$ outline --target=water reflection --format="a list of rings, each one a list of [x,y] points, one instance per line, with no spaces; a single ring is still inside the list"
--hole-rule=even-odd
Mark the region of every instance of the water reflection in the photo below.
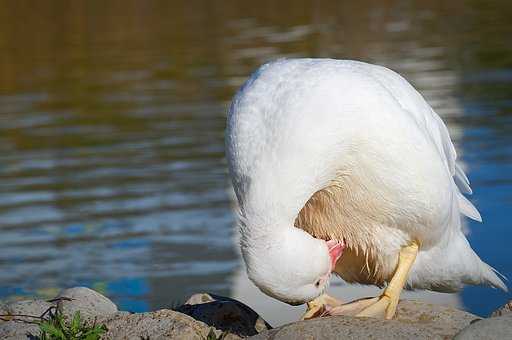
[[[327,1],[234,2],[170,1],[109,3],[88,1],[37,3],[19,1],[5,3],[0,14],[0,201],[0,298],[27,295],[53,296],[57,287],[84,284],[104,292],[127,309],[139,311],[167,306],[193,292],[206,290],[243,298],[275,323],[292,318],[297,311],[259,296],[247,282],[232,240],[234,217],[223,155],[223,135],[226,106],[236,89],[257,65],[276,57],[308,56],[362,59],[392,67],[412,81],[447,122],[473,182],[476,200],[486,224],[469,224],[471,242],[480,254],[506,275],[512,276],[506,241],[510,237],[505,212],[511,201],[512,170],[511,165],[512,45],[506,43],[512,32],[509,22],[510,2],[451,1],[448,6],[424,1],[349,2]],[[444,303],[463,304],[476,313],[485,313],[506,300],[505,294],[482,288],[470,288],[461,295],[441,296]],[[341,286],[333,293],[348,299],[355,295],[366,295],[370,292]]]

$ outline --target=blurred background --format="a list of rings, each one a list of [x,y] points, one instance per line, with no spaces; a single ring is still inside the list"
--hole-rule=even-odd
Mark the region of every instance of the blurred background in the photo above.
[[[233,94],[255,68],[269,60],[282,57],[325,57],[355,59],[385,65],[404,75],[421,92],[448,125],[475,192],[471,199],[480,210],[485,223],[467,222],[470,242],[483,259],[512,278],[510,209],[512,198],[512,2],[476,0],[430,1],[184,1],[0,1],[0,300],[20,299],[29,296],[52,297],[63,287],[85,285],[106,294],[123,309],[137,312],[169,307],[183,301],[189,294],[205,291],[236,297],[252,306],[274,325],[295,319],[304,307],[291,307],[263,296],[248,282],[237,250],[233,200],[224,157],[223,135],[227,107]],[[468,287],[459,294],[415,293],[415,297],[465,308],[483,316],[511,298],[508,294],[488,288]],[[378,292],[369,288],[345,285],[335,278],[331,293],[346,300]]]

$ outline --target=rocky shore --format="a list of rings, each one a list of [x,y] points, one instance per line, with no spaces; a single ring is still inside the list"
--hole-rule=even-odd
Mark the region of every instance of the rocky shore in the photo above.
[[[132,313],[118,310],[117,306],[106,297],[88,288],[78,287],[62,291],[57,298],[49,301],[41,300],[27,300],[0,305],[0,339],[38,339],[41,333],[39,322],[47,317],[49,311],[58,311],[65,319],[71,321],[78,310],[84,324],[104,326],[101,339],[203,339],[214,340],[221,339],[230,340],[246,338],[255,340],[286,339],[477,339],[512,339],[512,301],[495,312],[489,318],[483,318],[457,309],[410,300],[402,300],[399,305],[396,318],[390,321],[367,318],[358,318],[346,316],[329,317],[297,322],[273,328],[253,310],[240,302],[229,298],[207,294],[195,294],[183,305],[173,309],[165,309],[144,313]]]

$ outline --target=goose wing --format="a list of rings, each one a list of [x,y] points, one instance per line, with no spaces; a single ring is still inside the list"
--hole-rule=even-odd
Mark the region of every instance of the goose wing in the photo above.
[[[457,162],[457,154],[449,134],[447,127],[438,115],[425,100],[405,79],[395,72],[381,66],[374,65],[370,71],[373,76],[381,85],[387,89],[400,105],[414,117],[419,125],[423,125],[426,132],[433,141],[436,146],[448,169],[454,180],[460,213],[476,221],[482,221],[480,214],[476,208],[462,193],[472,194],[472,190],[468,179],[461,166]]]

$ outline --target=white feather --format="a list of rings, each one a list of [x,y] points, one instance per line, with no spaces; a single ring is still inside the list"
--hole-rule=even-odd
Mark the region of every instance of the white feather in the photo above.
[[[458,196],[458,200],[460,212],[464,215],[476,221],[481,222],[482,222],[482,218],[481,218],[480,214],[474,205],[465,197],[459,191]]]
[[[471,189],[469,180],[464,172],[461,167],[457,164],[455,166],[455,176],[456,183],[459,189],[462,193],[472,194],[472,189]]]

